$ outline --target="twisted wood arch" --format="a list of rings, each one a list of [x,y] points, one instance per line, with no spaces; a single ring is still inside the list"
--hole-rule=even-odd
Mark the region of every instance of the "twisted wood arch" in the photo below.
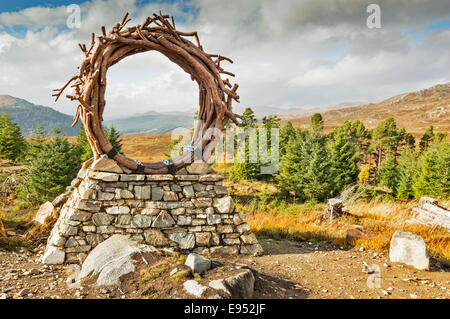
[[[89,49],[83,44],[78,44],[85,57],[79,68],[79,72],[70,79],[62,88],[54,90],[55,102],[69,85],[76,92],[72,95],[65,95],[72,101],[76,100],[78,104],[73,126],[81,119],[95,158],[105,153],[122,165],[140,173],[151,174],[159,174],[172,173],[194,161],[194,154],[200,154],[196,150],[201,150],[202,159],[207,161],[218,142],[217,134],[213,132],[221,132],[230,119],[239,126],[238,118],[243,117],[232,112],[232,100],[239,102],[239,97],[236,93],[238,84],[231,85],[228,79],[223,80],[220,74],[235,75],[224,70],[220,64],[222,60],[233,63],[232,59],[216,54],[209,54],[204,51],[200,43],[197,32],[183,32],[176,30],[174,18],[160,13],[148,18],[140,25],[124,28],[129,21],[127,13],[120,23],[116,24],[108,34],[104,26],[100,28],[103,35],[96,37],[93,32]],[[169,161],[162,161],[154,163],[141,163],[116,152],[106,136],[102,127],[103,113],[105,107],[106,77],[107,69],[130,55],[154,50],[160,52],[190,75],[192,80],[197,82],[199,89],[199,103],[198,118],[190,147],[186,148],[181,155]],[[184,37],[195,37],[195,44]]]

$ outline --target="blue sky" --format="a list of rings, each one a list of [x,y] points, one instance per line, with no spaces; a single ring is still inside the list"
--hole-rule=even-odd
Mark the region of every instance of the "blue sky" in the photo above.
[[[130,25],[140,23],[149,15],[161,10],[174,16],[178,29],[185,31],[198,31],[201,42],[207,52],[224,54],[236,62],[225,67],[237,75],[230,81],[240,83],[241,106],[269,106],[285,108],[323,106],[348,101],[379,101],[400,93],[417,90],[450,80],[450,0],[425,0],[418,2],[407,0],[380,0],[382,28],[368,29],[364,21],[368,15],[365,2],[358,0],[301,0],[256,0],[252,1],[218,0],[153,1],[145,0],[94,0],[90,1],[64,0],[15,0],[0,2],[0,94],[10,94],[36,103],[53,107],[66,113],[73,113],[74,104],[64,100],[54,105],[50,90],[59,86],[75,72],[82,59],[77,43],[88,43],[91,32],[99,33],[101,24],[109,27],[118,22],[127,11],[133,19]],[[110,116],[120,116],[125,103],[128,113],[156,110],[178,111],[195,108],[197,103],[196,87],[185,73],[158,54],[148,53],[127,58],[109,71],[107,97]],[[66,24],[67,14],[66,5],[79,4],[81,8],[81,29],[69,29]]]

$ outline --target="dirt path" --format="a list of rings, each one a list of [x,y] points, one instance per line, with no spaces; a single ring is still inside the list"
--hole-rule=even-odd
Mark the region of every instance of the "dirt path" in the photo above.
[[[252,258],[254,268],[263,273],[296,281],[304,290],[309,298],[368,298],[372,299],[385,298],[450,298],[450,272],[438,263],[433,261],[430,271],[420,271],[405,265],[389,263],[389,258],[385,254],[368,251],[362,251],[355,249],[345,250],[335,246],[321,246],[306,242],[296,242],[281,240],[264,239],[260,241],[265,251],[265,256]],[[364,263],[378,266],[380,275],[380,288],[369,289],[367,282],[369,276],[376,276],[376,274],[369,275],[365,270],[363,273]]]
[[[450,271],[436,262],[432,263],[431,271],[421,271],[398,264],[391,264],[385,255],[367,251],[361,251],[354,249],[346,250],[333,246],[320,246],[306,242],[295,242],[284,240],[260,239],[266,254],[260,257],[239,256],[235,261],[246,264],[258,272],[255,287],[255,298],[409,298],[450,298]],[[38,261],[37,251],[29,251],[24,248],[13,251],[0,250],[0,298],[136,298],[136,295],[130,295],[106,289],[93,289],[80,287],[72,284],[68,285],[66,281],[73,269],[60,266],[42,266]],[[372,265],[378,265],[380,273],[380,287],[371,289],[367,284],[368,278],[376,278],[376,273],[369,274],[363,270],[365,263],[376,270]]]

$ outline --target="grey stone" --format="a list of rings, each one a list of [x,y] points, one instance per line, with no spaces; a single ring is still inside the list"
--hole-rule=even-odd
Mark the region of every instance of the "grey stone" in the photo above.
[[[107,192],[103,192],[99,191],[98,194],[98,200],[109,201],[114,199],[115,195],[115,194]]]
[[[202,191],[206,189],[206,185],[199,183],[195,183],[194,186],[194,190],[197,191]]]
[[[226,214],[231,213],[234,209],[234,203],[231,197],[232,196],[226,196],[222,198],[215,198],[214,201],[214,205],[213,205],[219,213]]]
[[[176,193],[172,191],[165,191],[164,194],[164,201],[177,201],[178,199],[178,197]]]
[[[244,244],[254,244],[258,243],[258,242],[255,235],[252,233],[249,234],[241,235],[241,239]]]
[[[90,225],[86,225],[88,226],[82,226],[83,233],[84,232],[96,232],[96,226]]]
[[[259,256],[263,254],[263,250],[260,244],[252,244],[250,245],[241,245],[240,253],[246,255],[254,255]]]
[[[79,253],[86,252],[90,251],[91,247],[90,245],[83,245],[81,246],[66,248],[66,253]]]
[[[210,246],[211,244],[211,233],[209,232],[197,232],[195,233],[196,239],[196,245],[199,246]]]
[[[74,211],[70,216],[69,220],[78,221],[87,221],[91,219],[92,213],[80,211]]]
[[[108,207],[105,209],[108,214],[118,215],[119,214],[127,214],[130,212],[130,208],[127,206],[111,206],[113,207]]]
[[[158,201],[162,199],[164,194],[164,192],[162,188],[160,187],[153,187],[151,197],[153,201]]]
[[[104,240],[102,235],[100,234],[88,234],[87,236],[86,234],[86,239],[89,244],[94,247],[101,243]]]
[[[73,226],[67,225],[69,224],[65,224],[61,226],[60,232],[62,236],[67,237],[76,235],[78,231],[78,228]]]
[[[74,237],[69,237],[66,242],[65,245],[66,248],[74,247],[79,246],[79,245],[77,241]]]
[[[115,173],[101,172],[97,172],[89,170],[88,172],[88,176],[93,179],[99,180],[107,182],[116,182],[119,180],[119,176],[121,175]]]
[[[154,221],[151,227],[162,228],[170,227],[176,223],[170,214],[163,210],[164,211],[161,211]]]
[[[180,249],[191,249],[195,247],[195,236],[194,234],[186,233],[171,233],[173,234],[169,234],[169,239],[170,239],[178,244]]]
[[[91,165],[90,169],[94,171],[106,172],[117,173],[123,173],[123,171],[115,160],[109,159],[107,155],[105,154],[101,155],[98,159],[93,161]]]
[[[146,245],[142,245],[130,239],[129,236],[119,235],[114,235],[109,238],[94,248],[83,263],[78,279],[79,279],[98,276],[96,282],[96,286],[108,286],[120,284],[120,277],[135,270],[134,264],[135,262],[132,258],[135,254],[140,253],[155,251],[154,247]]]
[[[141,174],[123,174],[125,175],[121,175],[120,178],[121,181],[145,181],[146,177],[145,175]]]
[[[229,293],[231,299],[251,299],[253,296],[255,279],[253,274],[251,270],[247,269],[242,272],[236,275],[227,278],[223,280],[223,287],[224,285]]]
[[[186,167],[187,172],[190,174],[199,175],[203,175],[207,174],[212,173],[214,172],[212,168],[206,162],[202,161],[197,161],[193,163]]]
[[[56,207],[62,206],[68,199],[70,197],[71,193],[72,192],[66,192],[62,194],[61,194],[55,198],[52,202],[53,206]]]
[[[236,226],[236,230],[240,233],[244,233],[250,231],[250,226],[249,228],[248,224],[244,223],[243,224]]]
[[[132,224],[132,225],[138,228],[146,228],[150,227],[152,222],[152,218],[150,216],[144,215],[136,215],[133,217]]]
[[[214,188],[215,192],[219,195],[227,195],[228,193],[227,187],[219,185],[215,185]]]
[[[147,180],[150,181],[173,181],[175,176],[167,174],[165,175],[147,175]]]
[[[192,201],[196,207],[200,208],[207,207],[211,206],[212,204],[212,199],[210,198],[195,198],[197,199],[192,199]]]
[[[144,231],[144,235],[146,243],[156,247],[160,247],[169,246],[170,242],[163,233],[160,230],[151,228]]]
[[[36,215],[33,221],[34,221],[42,225],[45,223],[46,218],[51,216],[53,213],[54,209],[54,205],[51,202],[47,202],[40,206],[40,207],[36,214]]]
[[[124,225],[129,225],[131,223],[132,217],[131,215],[119,215],[117,218],[116,224],[119,225],[123,226]]]
[[[134,197],[133,193],[128,190],[124,189],[116,189],[115,192],[115,198],[118,199],[133,199]]]
[[[51,246],[47,246],[46,250],[42,258],[42,263],[45,264],[63,264],[65,259],[65,251],[62,249],[57,247]]]
[[[114,216],[104,213],[95,213],[97,214],[93,214],[92,218],[93,222],[96,226],[101,226],[110,225],[113,220],[114,220]]]
[[[224,178],[225,177],[219,174],[209,174],[207,175],[200,176],[199,181],[200,182],[211,182],[222,181]]]
[[[187,280],[183,285],[184,288],[186,292],[198,298],[200,298],[203,294],[208,288],[198,283],[197,281],[193,280]]]
[[[74,209],[78,209],[91,212],[99,212],[101,207],[102,203],[101,201],[91,200],[78,200],[73,206]]]
[[[96,233],[103,234],[110,234],[115,232],[115,227],[113,226],[98,226],[96,230],[98,232]]]
[[[177,220],[177,224],[180,225],[190,225],[192,223],[192,219],[191,216],[187,216],[182,215],[178,216]]]
[[[151,187],[149,186],[135,186],[134,188],[135,194],[135,198],[138,199],[150,199],[151,193]]]
[[[429,256],[426,247],[426,245],[422,238],[419,236],[410,232],[396,231],[393,236],[391,240],[390,245],[389,257],[391,262],[398,262],[406,264],[414,267],[421,270],[429,269]]]
[[[194,273],[202,273],[207,270],[211,269],[212,265],[211,260],[195,253],[192,253],[187,256],[185,263],[185,265],[189,267]]]
[[[220,224],[221,222],[221,215],[217,214],[214,214],[214,210],[213,208],[209,209],[209,207],[206,212],[207,212],[207,221],[208,225],[213,225]]]
[[[192,185],[187,186],[183,187],[183,193],[187,198],[191,198],[195,196],[194,190]]]
[[[238,254],[239,252],[238,246],[213,246],[215,247],[211,247],[210,250],[211,254],[215,254],[215,253],[219,254],[232,255]]]

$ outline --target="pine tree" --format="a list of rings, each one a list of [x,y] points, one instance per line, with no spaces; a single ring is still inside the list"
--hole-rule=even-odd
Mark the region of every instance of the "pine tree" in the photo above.
[[[258,155],[255,163],[250,162],[250,140],[247,135],[243,140],[245,148],[242,157],[236,156],[230,173],[231,180],[237,180],[242,178],[250,180],[259,178],[261,177],[260,170],[261,164],[259,163],[259,159]],[[244,131],[251,129],[256,129],[257,121],[251,108],[246,108],[243,115],[242,121],[240,126]],[[258,136],[255,137],[258,139]]]
[[[415,140],[414,136],[410,133],[408,133],[407,135],[406,133],[405,139],[406,147],[412,150],[416,149],[415,148]]]
[[[321,114],[319,113],[315,113],[311,118],[311,130],[313,131],[317,131],[319,132],[323,130],[324,126],[324,122]]]
[[[413,186],[414,194],[416,198],[420,198],[422,196],[448,197],[450,193],[450,143],[445,140],[439,143],[435,143],[424,149],[420,158],[419,171],[418,176]]]
[[[388,154],[388,155],[384,161],[383,161],[379,171],[378,182],[379,186],[385,186],[389,188],[393,191],[394,194],[396,194],[398,179],[397,181],[398,175],[398,173],[396,165],[394,160],[394,156],[390,154]]]
[[[108,139],[114,148],[120,153],[122,153],[122,142],[120,138],[121,136],[120,132],[116,130],[113,124],[106,130],[106,134]]]
[[[392,154],[394,162],[398,154],[398,148],[400,140],[404,138],[402,130],[397,129],[396,123],[394,118],[390,117],[383,121],[378,124],[375,128],[371,130],[371,139],[370,143],[369,150],[373,155],[375,159],[376,167],[376,174],[378,174],[382,163],[387,154]]]
[[[80,125],[79,133],[78,134],[76,143],[80,154],[81,161],[83,162],[93,157],[92,149],[88,141],[83,125]],[[120,134],[112,124],[109,128],[104,129],[106,135],[108,139],[111,143],[114,148],[120,153],[122,153],[122,143],[120,138]]]
[[[279,172],[277,178],[280,190],[286,194],[290,192],[294,193],[296,197],[302,201],[322,201],[332,195],[334,175],[332,169],[332,159],[326,147],[326,139],[319,132],[315,131],[310,132],[306,131],[296,135],[296,138],[290,141],[285,155],[281,160]]]
[[[20,127],[16,123],[12,121],[8,114],[5,111],[0,117],[0,158],[4,158],[16,161],[19,157],[23,155],[26,147],[25,141],[20,131]]]
[[[404,200],[408,199],[414,196],[413,185],[417,177],[418,172],[417,169],[417,154],[411,149],[407,149],[402,152],[399,158],[397,168],[398,173],[397,198]]]
[[[41,126],[39,122],[35,130],[31,139],[26,143],[27,145],[25,154],[24,159],[26,163],[30,163],[36,156],[38,152],[42,149],[43,145],[45,142],[45,132],[42,126]]]
[[[60,136],[56,136],[49,141],[43,144],[42,149],[36,155],[32,161],[30,167],[30,176],[27,185],[29,196],[29,200],[33,203],[41,203],[52,199],[63,192],[77,174],[81,164],[77,147],[68,142],[66,138]]]
[[[257,120],[252,109],[249,107],[247,107],[244,112],[242,116],[240,127],[244,129],[256,127],[257,123]]]
[[[423,152],[429,146],[432,141],[434,136],[433,127],[431,124],[425,131],[419,143],[420,151]]]
[[[296,131],[289,120],[283,127],[280,131],[279,141],[279,145],[280,151],[279,150],[280,159],[285,155],[287,147],[290,141],[295,138],[296,132]]]
[[[356,145],[348,140],[344,131],[340,131],[335,135],[333,140],[329,143],[329,147],[333,162],[332,169],[335,175],[333,186],[335,195],[339,193],[344,189],[344,187],[357,181],[359,171],[358,166],[360,156]]]

